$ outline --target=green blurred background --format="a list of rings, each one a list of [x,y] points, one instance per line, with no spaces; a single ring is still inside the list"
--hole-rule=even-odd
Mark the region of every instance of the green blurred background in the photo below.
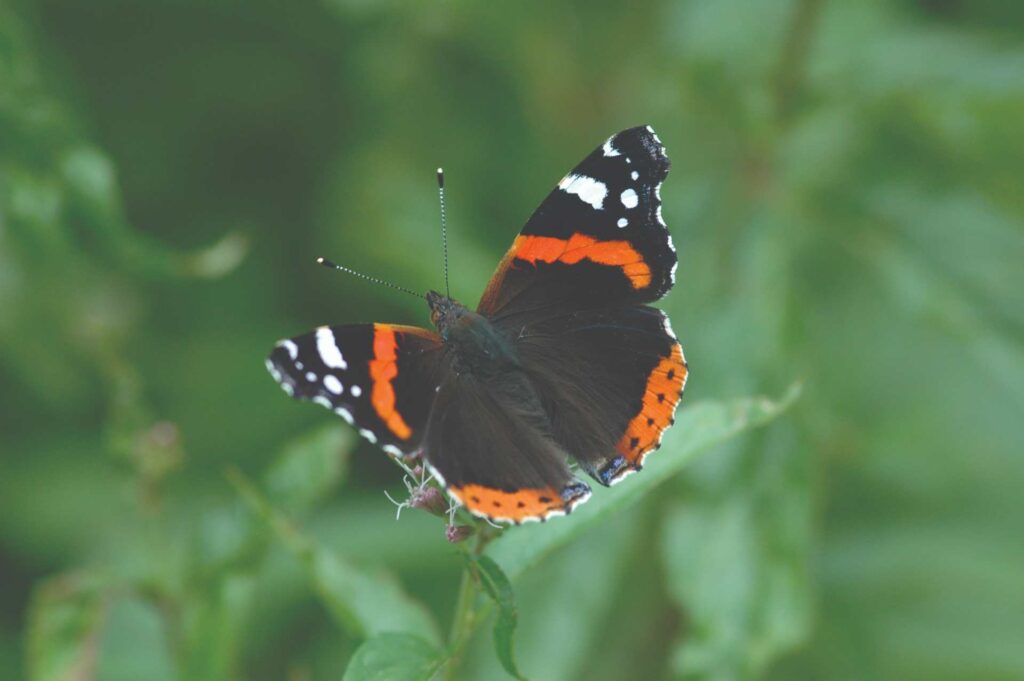
[[[327,0],[318,3],[71,0],[3,1],[0,20],[0,677],[15,679],[337,679],[360,639],[280,539],[261,529],[224,473],[235,465],[315,543],[361,569],[388,572],[446,628],[461,565],[436,520],[411,511],[398,522],[381,490],[401,491],[398,469],[321,409],[288,401],[262,367],[272,342],[320,324],[376,320],[428,324],[422,302],[312,265],[320,254],[422,291],[441,284],[434,167],[447,168],[453,295],[472,304],[513,235],[558,178],[609,134],[634,124],[654,124],[675,165],[661,193],[680,257],[678,285],[665,301],[693,371],[684,406],[805,387],[801,399],[775,422],[710,450],[666,484],[580,536],[517,579],[519,667],[531,678],[1024,679],[1024,220],[1024,5],[1016,0],[787,1],[500,3]],[[503,678],[485,629],[479,632],[461,669],[464,679]],[[677,426],[670,447],[688,440]]]

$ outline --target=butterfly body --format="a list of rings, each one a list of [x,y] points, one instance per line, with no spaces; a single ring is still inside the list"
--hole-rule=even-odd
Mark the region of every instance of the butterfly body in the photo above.
[[[660,186],[670,165],[659,140],[649,126],[620,131],[576,166],[537,209],[500,264],[475,310],[433,290],[426,295],[435,331],[409,326],[362,324],[327,327],[278,343],[267,361],[271,374],[291,396],[322,404],[356,426],[360,433],[392,455],[421,456],[450,494],[473,513],[500,522],[520,523],[568,513],[590,496],[590,487],[575,476],[571,462],[601,485],[612,485],[642,468],[646,456],[660,445],[662,433],[671,425],[689,370],[665,313],[646,305],[667,293],[674,281],[676,255],[661,215]]]
[[[484,316],[470,310],[457,301],[430,291],[426,296],[431,309],[431,317],[445,346],[445,350],[452,369],[457,375],[470,374],[482,379],[497,378],[502,374],[519,369],[519,361],[513,345],[503,332],[497,328]]]

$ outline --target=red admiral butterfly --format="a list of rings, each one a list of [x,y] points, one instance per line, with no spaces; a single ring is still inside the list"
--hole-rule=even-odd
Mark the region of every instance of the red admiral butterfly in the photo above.
[[[289,395],[321,404],[357,427],[363,436],[393,455],[421,455],[452,497],[476,515],[495,521],[518,523],[568,513],[590,496],[590,486],[574,477],[569,458],[601,485],[611,485],[641,468],[647,454],[657,448],[680,400],[688,372],[683,353],[664,312],[646,305],[661,298],[673,286],[677,257],[661,213],[660,186],[671,166],[658,137],[650,126],[629,129],[612,136],[564,177],[535,212],[503,258],[475,310],[433,290],[426,295],[436,332],[412,326],[362,324],[327,327],[278,343],[266,362],[270,372]]]

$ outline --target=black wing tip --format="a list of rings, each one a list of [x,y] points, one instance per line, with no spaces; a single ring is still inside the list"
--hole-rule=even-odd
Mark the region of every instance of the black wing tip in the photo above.
[[[634,156],[638,150],[644,158],[656,169],[662,180],[672,165],[667,155],[664,145],[652,126],[648,124],[625,129],[613,136],[615,145],[627,149],[633,150]]]
[[[295,359],[288,347],[295,347],[294,341],[286,340],[276,344],[265,360],[265,366],[272,377],[289,396],[300,398],[305,396],[301,388],[302,384],[299,380],[299,369],[296,365]]]

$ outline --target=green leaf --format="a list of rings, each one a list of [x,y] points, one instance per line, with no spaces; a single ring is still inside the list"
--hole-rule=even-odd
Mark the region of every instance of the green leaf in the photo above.
[[[82,572],[61,576],[44,582],[33,594],[28,613],[27,648],[28,678],[32,681],[56,681],[61,679],[88,678],[94,675],[105,610],[104,585],[96,576]]]
[[[254,578],[247,576],[234,576],[230,575],[216,581],[194,595],[186,604],[182,617],[183,629],[182,634],[181,677],[196,681],[214,681],[238,677],[236,669],[243,627],[250,612],[256,591]]]
[[[524,678],[516,666],[514,651],[514,638],[518,617],[512,585],[508,578],[497,564],[490,557],[483,555],[473,559],[474,570],[484,590],[499,608],[493,633],[496,653],[504,669],[511,675],[519,679]]]
[[[312,541],[278,510],[238,471],[229,470],[228,478],[245,501],[302,564],[313,587],[338,624],[357,636],[368,637],[385,632],[408,632],[434,643],[441,641],[437,626],[427,609],[403,591],[399,583],[391,576],[362,569]]]
[[[656,582],[636,584],[637,564],[650,564],[650,534],[636,531],[648,515],[642,507],[634,507],[620,514],[616,514],[563,549],[552,554],[541,569],[530,571],[520,577],[514,585],[519,622],[516,633],[516,650],[522,673],[530,678],[557,679],[580,679],[588,677],[588,670],[594,668],[594,651],[605,648],[608,622],[616,616],[624,593],[635,596],[639,587],[658,588]],[[468,657],[463,667],[466,678],[502,678],[502,670],[495,656],[488,652]]]
[[[740,399],[730,403],[705,402],[683,410],[667,436],[665,445],[649,459],[644,471],[623,484],[604,490],[597,490],[590,501],[575,511],[572,516],[549,523],[511,529],[492,543],[487,552],[513,579],[557,548],[567,543],[611,514],[632,504],[675,475],[701,450],[728,439],[745,430],[765,424],[787,409],[799,397],[800,385],[794,385],[777,401],[761,398]]]
[[[111,604],[99,647],[98,662],[94,678],[106,681],[134,681],[141,678],[150,681],[173,681],[176,677],[174,662],[167,644],[170,639],[160,612],[155,605],[137,597],[120,598]]]
[[[373,637],[364,642],[355,652],[343,676],[343,681],[430,681],[443,664],[444,658],[438,649],[419,637],[407,634],[385,633]]]
[[[306,512],[327,496],[344,478],[348,463],[348,456],[355,443],[353,431],[338,424],[330,424],[307,434],[287,445],[282,453],[267,472],[264,478],[268,496],[273,502],[287,512],[297,514]]]

